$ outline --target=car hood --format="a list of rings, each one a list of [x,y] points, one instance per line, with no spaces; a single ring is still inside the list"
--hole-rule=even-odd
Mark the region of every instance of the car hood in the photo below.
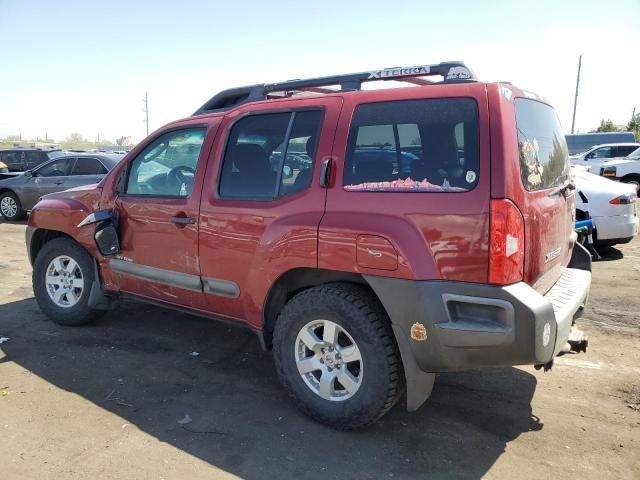
[[[0,173],[0,188],[4,186],[12,186],[22,184],[25,178],[24,173],[16,173],[13,172],[9,173]]]
[[[613,166],[632,163],[638,161],[636,160],[625,159],[624,157],[620,157],[622,158],[611,159],[606,161],[602,164],[603,168],[605,166]]]
[[[34,209],[43,208],[47,208],[47,206],[54,206],[60,201],[72,201],[80,203],[90,210],[95,211],[99,207],[102,191],[102,187],[97,184],[92,184],[73,188],[59,192],[49,194],[42,196],[34,208]]]

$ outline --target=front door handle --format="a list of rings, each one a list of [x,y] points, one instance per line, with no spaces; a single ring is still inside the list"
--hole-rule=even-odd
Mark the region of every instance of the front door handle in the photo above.
[[[59,182],[54,182],[54,185],[58,185],[56,186],[62,185],[65,183],[61,181]]]
[[[191,217],[181,216],[174,216],[170,217],[171,222],[182,225],[190,224],[194,224],[195,223],[195,219]]]

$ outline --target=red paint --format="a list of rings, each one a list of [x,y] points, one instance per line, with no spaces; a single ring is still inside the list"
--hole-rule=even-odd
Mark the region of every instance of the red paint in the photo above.
[[[573,205],[572,196],[560,210],[556,199],[549,198],[548,192],[527,193],[521,184],[513,102],[502,97],[497,84],[469,83],[341,93],[312,97],[254,102],[220,113],[192,117],[169,124],[142,142],[95,188],[59,193],[37,204],[28,222],[31,226],[61,231],[78,240],[99,261],[105,289],[119,290],[235,320],[260,328],[263,322],[263,310],[271,287],[284,273],[303,267],[409,279],[432,279],[486,283],[489,279],[489,219],[491,198],[508,198],[523,212],[525,253],[524,280],[533,284],[551,267],[541,260],[550,247],[568,239],[572,226],[568,216]],[[476,100],[479,114],[480,160],[477,187],[462,193],[395,193],[346,191],[342,186],[347,137],[354,109],[361,103],[443,97],[468,97]],[[303,191],[275,201],[222,200],[217,193],[220,164],[231,124],[245,113],[310,107],[322,107],[324,115],[311,187]],[[197,168],[192,196],[187,199],[166,199],[119,196],[114,194],[115,178],[141,150],[163,132],[186,125],[206,125],[208,130]],[[233,298],[190,291],[114,274],[93,245],[92,227],[75,228],[89,212],[114,207],[120,213],[121,256],[131,259],[134,263],[193,275],[236,282],[241,294]],[[320,167],[326,158],[333,159],[329,189],[319,187]],[[196,224],[178,226],[168,220],[177,214],[195,218]],[[563,251],[556,263],[568,262],[567,247]],[[510,87],[516,97],[524,93]]]

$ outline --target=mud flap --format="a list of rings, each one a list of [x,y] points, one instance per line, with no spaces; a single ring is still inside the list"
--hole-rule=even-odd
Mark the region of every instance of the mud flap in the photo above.
[[[392,324],[394,335],[400,351],[403,365],[406,382],[407,396],[407,411],[412,412],[417,410],[429,397],[432,391],[436,375],[435,373],[425,372],[420,369],[412,353],[406,336],[400,326]]]
[[[90,290],[88,302],[88,307],[100,310],[109,310],[113,308],[114,304],[114,300],[106,296],[105,296],[101,286],[97,261],[94,258],[94,280]]]

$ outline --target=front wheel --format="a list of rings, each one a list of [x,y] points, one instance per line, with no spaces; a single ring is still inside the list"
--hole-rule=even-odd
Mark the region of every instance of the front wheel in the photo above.
[[[629,176],[622,178],[621,182],[633,185],[636,187],[636,193],[640,195],[640,175],[629,175]]]
[[[5,220],[10,221],[17,221],[25,217],[25,212],[17,195],[9,190],[0,195],[0,213]]]
[[[84,324],[95,320],[104,314],[104,311],[91,308],[88,304],[91,287],[95,279],[93,259],[83,247],[69,238],[56,238],[45,244],[38,254],[34,263],[32,282],[37,303],[43,312],[56,323],[67,326]]]
[[[298,294],[287,303],[279,315],[274,332],[274,355],[277,372],[284,387],[294,399],[300,409],[315,420],[341,430],[352,430],[367,426],[381,417],[393,406],[404,391],[404,379],[399,352],[387,316],[375,295],[360,286],[348,284],[330,284],[309,289]]]

